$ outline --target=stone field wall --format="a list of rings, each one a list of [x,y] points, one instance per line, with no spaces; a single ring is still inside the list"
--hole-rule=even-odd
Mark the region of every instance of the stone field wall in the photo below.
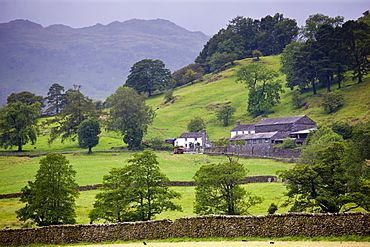
[[[129,223],[105,224],[75,225],[67,225],[53,226],[25,229],[12,229],[0,230],[0,245],[5,246],[11,246],[37,244],[57,244],[87,242],[91,243],[96,242],[123,240],[144,240],[188,237],[192,238],[215,237],[265,237],[306,236],[310,237],[319,236],[340,236],[349,235],[370,236],[370,213],[354,212],[352,213],[318,214],[304,213],[297,213],[277,214],[261,216],[219,216],[213,215],[188,218],[182,218],[172,221],[167,219],[152,221]]]

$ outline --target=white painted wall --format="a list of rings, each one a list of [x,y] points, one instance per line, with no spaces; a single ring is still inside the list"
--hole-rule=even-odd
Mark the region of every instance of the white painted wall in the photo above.
[[[240,134],[238,135],[243,134],[251,134],[255,133],[255,130],[250,130],[248,131],[231,131],[231,138],[234,137],[234,136]]]
[[[203,146],[202,139],[202,138],[198,137],[200,138],[178,138],[175,142],[175,146],[182,146],[186,148],[189,148],[190,144],[190,143],[194,143],[196,146],[198,142],[201,145],[199,146]]]

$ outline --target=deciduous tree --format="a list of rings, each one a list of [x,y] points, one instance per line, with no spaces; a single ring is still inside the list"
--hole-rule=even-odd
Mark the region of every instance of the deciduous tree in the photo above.
[[[28,105],[32,105],[36,103],[37,102],[39,102],[40,109],[45,106],[44,103],[44,98],[41,96],[36,96],[35,94],[28,91],[22,91],[24,92],[17,93],[13,93],[8,96],[7,101],[8,104],[17,102],[21,102],[26,104]]]
[[[98,136],[101,132],[100,128],[100,124],[98,120],[90,118],[91,119],[88,119],[84,120],[78,128],[78,140],[80,148],[87,148],[88,150],[88,154],[92,154],[92,148],[96,146],[99,142],[99,136]]]
[[[147,130],[147,126],[152,123],[155,113],[150,106],[145,105],[145,97],[136,93],[134,89],[127,87],[119,87],[116,91],[111,97],[111,107],[109,115],[107,119],[107,124],[108,130],[116,131],[123,135],[123,141],[127,144],[129,149],[135,149],[140,148],[142,139]]]
[[[199,132],[203,131],[203,130],[205,126],[204,120],[199,116],[197,116],[190,120],[190,121],[187,126],[187,130],[190,132]]]
[[[115,168],[111,170],[110,175],[104,176],[103,187],[103,192],[99,193],[93,210],[90,214],[90,219],[95,220],[101,218],[112,222],[129,221],[144,221],[153,219],[158,214],[166,210],[181,210],[181,207],[173,203],[171,199],[180,198],[180,194],[171,190],[168,183],[169,179],[160,170],[156,156],[150,149],[143,152],[134,154],[132,159],[128,160],[129,164],[122,168]]]
[[[231,159],[230,162],[226,162],[217,164],[204,165],[195,174],[194,178],[196,185],[196,199],[194,207],[194,212],[199,215],[214,214],[222,214],[233,215],[246,214],[248,209],[255,204],[262,202],[262,198],[253,195],[240,186],[240,182],[244,180],[246,175],[246,170],[242,164],[236,162]]]
[[[334,91],[332,92],[331,92],[323,94],[321,105],[325,110],[326,112],[330,114],[331,113],[344,104],[344,99],[343,95],[340,92]]]
[[[250,64],[243,66],[238,70],[237,75],[238,76],[237,81],[240,82],[245,83],[247,88],[249,89],[248,108],[248,112],[257,115],[269,110],[280,101],[280,93],[285,91],[281,87],[280,81],[275,78],[279,77],[277,72],[269,68],[265,65],[260,63],[250,63]]]
[[[5,107],[0,108],[0,146],[6,149],[14,146],[18,147],[18,152],[23,151],[22,146],[30,142],[34,145],[36,143],[38,131],[38,118],[40,115],[40,103],[38,102],[34,103],[30,105],[20,101],[12,103],[8,103]]]
[[[223,122],[223,126],[228,126],[231,119],[236,110],[235,108],[230,105],[224,105],[217,111],[216,115],[218,120]]]
[[[315,159],[313,159],[312,164],[296,164],[292,169],[280,172],[279,175],[282,179],[287,179],[287,195],[290,199],[287,203],[294,203],[290,211],[332,212],[347,211],[360,207],[368,211],[370,210],[370,184],[367,179],[362,175],[367,168],[365,162],[358,159],[349,153],[347,147],[342,143],[334,142],[327,147],[316,151]]]
[[[138,93],[146,92],[150,97],[155,90],[162,90],[167,89],[169,82],[170,82],[171,74],[169,69],[165,68],[165,64],[160,60],[144,59],[135,63],[131,68],[130,73],[126,81],[125,86],[134,88]]]
[[[66,157],[60,154],[50,153],[40,160],[40,167],[36,174],[34,182],[29,181],[27,186],[22,189],[22,193],[21,202],[26,203],[26,205],[17,211],[17,216],[20,220],[24,221],[31,219],[40,226],[67,224],[74,224],[76,215],[75,212],[75,200],[79,194],[77,190],[78,186],[75,180],[76,171],[72,167]]]

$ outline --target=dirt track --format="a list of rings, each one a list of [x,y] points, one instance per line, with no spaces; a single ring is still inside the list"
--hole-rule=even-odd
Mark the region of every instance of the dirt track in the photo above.
[[[167,243],[153,243],[147,242],[145,246],[144,243],[118,244],[98,245],[84,245],[84,247],[126,247],[137,246],[160,247],[268,247],[316,247],[370,247],[370,242],[289,242],[283,242],[277,241],[270,243],[269,241],[265,242],[261,241],[262,242],[236,241],[223,241],[221,242],[189,242]],[[80,245],[75,247],[81,247]]]

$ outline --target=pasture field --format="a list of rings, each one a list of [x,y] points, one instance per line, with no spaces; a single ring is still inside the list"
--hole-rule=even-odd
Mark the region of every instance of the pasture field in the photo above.
[[[127,164],[127,160],[132,157],[132,153],[100,153],[96,152],[91,155],[84,153],[65,154],[70,163],[77,172],[76,176],[76,180],[79,185],[91,185],[101,183],[103,176],[107,174],[112,167],[120,167]],[[27,185],[27,181],[33,181],[39,166],[39,162],[42,157],[20,157],[0,156],[0,194],[20,192],[21,188]],[[193,154],[175,155],[170,152],[157,152],[158,160],[161,171],[167,175],[171,181],[191,181],[195,173],[202,165],[213,163],[227,162],[228,158],[224,156],[211,156],[199,154]],[[270,159],[241,159],[238,160],[249,170],[247,176],[266,175],[275,175],[276,171],[289,169],[292,165],[291,163],[278,162]]]
[[[283,183],[249,183],[251,184],[242,185],[248,190],[255,194],[264,198],[264,201],[260,204],[250,208],[249,213],[252,215],[262,215],[267,214],[267,210],[270,204],[273,203],[279,205],[283,202],[285,198],[283,194],[285,190]],[[197,215],[193,213],[193,205],[195,198],[195,187],[172,187],[172,189],[178,192],[182,195],[182,198],[174,200],[174,202],[182,206],[182,212],[176,211],[166,211],[156,216],[156,219],[163,219],[165,218],[173,220],[183,217],[194,217]],[[19,198],[14,198],[12,199],[0,199],[0,229],[4,229],[5,227],[14,228],[19,228],[24,224],[16,218],[16,211],[25,205],[19,201]],[[95,201],[95,196],[100,190],[93,190],[91,191],[86,191],[80,192],[80,196],[76,201],[76,212],[77,216],[76,220],[78,224],[87,224],[90,222],[88,215],[89,211],[93,208],[93,204]],[[287,212],[288,208],[279,208],[277,213],[282,213]],[[98,223],[102,223],[105,221],[95,222]]]

